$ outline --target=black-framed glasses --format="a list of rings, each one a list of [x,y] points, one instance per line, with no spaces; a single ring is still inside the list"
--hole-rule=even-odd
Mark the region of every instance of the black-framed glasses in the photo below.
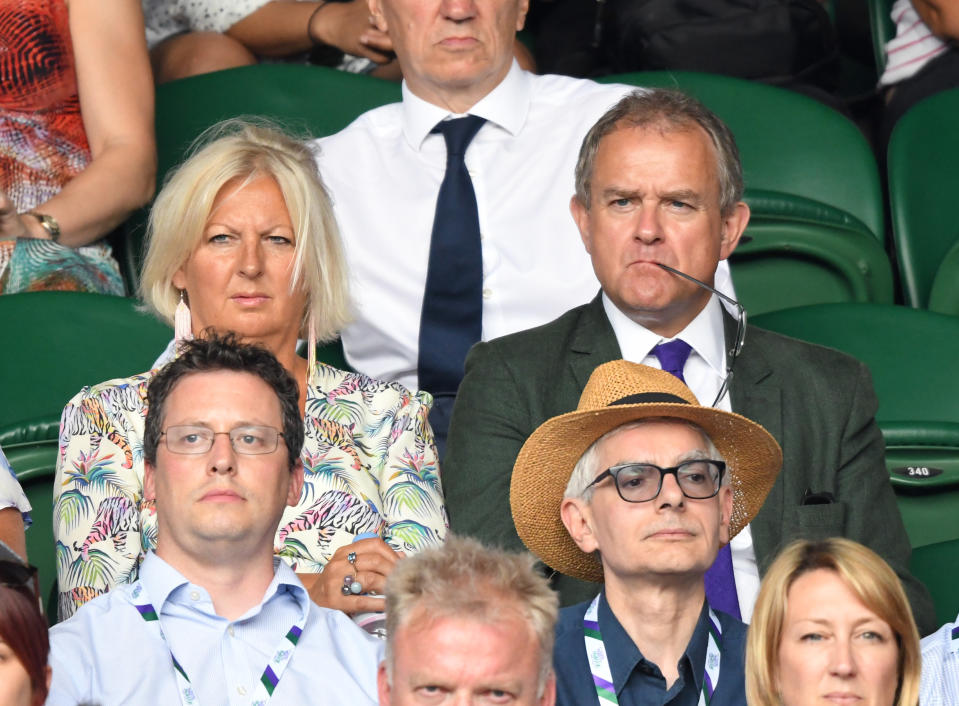
[[[584,490],[596,485],[608,477],[613,478],[618,493],[624,501],[634,503],[646,502],[655,499],[660,493],[665,475],[674,475],[681,491],[684,496],[691,499],[707,499],[715,496],[719,491],[726,465],[723,461],[700,459],[693,459],[672,467],[664,468],[648,463],[631,463],[613,466],[598,475]]]
[[[246,455],[259,455],[271,453],[276,450],[279,438],[284,435],[273,427],[252,425],[236,427],[226,432],[215,432],[208,427],[201,425],[179,425],[169,427],[161,433],[170,452],[178,454],[206,454],[212,447],[216,435],[227,434],[235,453]]]

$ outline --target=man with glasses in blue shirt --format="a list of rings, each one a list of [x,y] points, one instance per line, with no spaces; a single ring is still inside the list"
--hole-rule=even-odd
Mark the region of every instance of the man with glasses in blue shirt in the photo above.
[[[273,557],[273,537],[284,507],[296,503],[304,483],[300,455],[303,438],[297,384],[267,350],[216,337],[186,343],[178,358],[156,374],[149,387],[143,451],[145,461],[144,496],[157,502],[158,532],[156,551],[147,554],[136,580],[101,595],[51,631],[51,665],[55,674],[48,704],[105,703],[161,703],[300,704],[313,702],[321,681],[324,704],[376,704],[375,677],[381,646],[343,614],[316,606],[291,568]]]
[[[518,533],[530,550],[552,568],[580,579],[604,583],[590,601],[561,610],[554,653],[558,705],[581,706],[599,703],[740,706],[745,702],[744,685],[745,625],[707,600],[704,577],[720,549],[752,519],[773,485],[783,461],[779,445],[765,429],[742,416],[702,406],[684,384],[667,372],[620,360],[599,366],[588,381],[577,410],[548,420],[533,433],[520,452],[512,477],[511,504]]]

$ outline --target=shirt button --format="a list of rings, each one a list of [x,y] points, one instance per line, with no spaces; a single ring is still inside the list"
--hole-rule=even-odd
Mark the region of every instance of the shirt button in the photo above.
[[[237,693],[241,696],[245,696],[247,692],[247,691],[243,685],[237,687]]]
[[[492,290],[488,288],[484,288],[482,292],[482,295],[483,299],[490,299],[492,296]]]
[[[190,596],[191,600],[196,601],[200,600],[200,596],[199,592],[194,590],[190,592]]]
[[[236,636],[235,635],[234,627],[233,625],[229,625],[227,629],[228,634],[232,637]]]

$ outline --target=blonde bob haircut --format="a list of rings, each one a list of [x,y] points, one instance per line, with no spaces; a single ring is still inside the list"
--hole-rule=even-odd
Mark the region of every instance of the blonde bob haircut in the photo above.
[[[243,179],[245,184],[261,176],[269,176],[276,181],[284,198],[295,232],[295,251],[290,283],[291,292],[300,286],[308,296],[300,332],[305,332],[312,317],[318,341],[332,340],[350,318],[348,279],[339,233],[328,195],[317,168],[314,153],[306,142],[295,139],[267,121],[261,119],[237,118],[218,123],[204,131],[194,144],[187,159],[169,174],[151,209],[146,232],[146,253],[140,283],[140,295],[146,306],[162,319],[171,324],[181,292],[171,283],[175,273],[189,258],[198,244],[218,193],[230,180]]]
[[[918,705],[921,668],[921,656],[919,638],[909,603],[897,576],[884,560],[867,547],[846,538],[832,538],[820,541],[801,540],[791,543],[780,553],[764,576],[748,631],[746,662],[746,693],[748,706],[781,706],[777,685],[778,655],[786,612],[790,587],[803,574],[820,569],[833,571],[867,608],[888,624],[895,634],[899,649],[898,670],[898,685],[895,706],[914,706]]]

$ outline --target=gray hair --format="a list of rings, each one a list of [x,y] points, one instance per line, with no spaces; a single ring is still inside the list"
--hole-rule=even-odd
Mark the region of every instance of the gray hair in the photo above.
[[[547,580],[535,570],[535,559],[528,553],[512,553],[485,547],[475,539],[450,535],[445,544],[422,552],[398,562],[388,578],[386,588],[386,612],[387,632],[385,661],[388,679],[392,682],[394,659],[394,640],[397,632],[411,621],[411,616],[442,617],[464,617],[487,623],[495,622],[510,605],[526,618],[539,643],[540,662],[538,692],[541,696],[552,669],[554,634],[558,610],[558,596],[549,586]]]
[[[140,296],[150,310],[170,324],[180,294],[172,282],[175,273],[189,258],[199,242],[217,196],[225,185],[235,179],[244,179],[246,183],[261,175],[274,178],[282,193],[296,236],[294,260],[290,281],[291,291],[299,287],[308,294],[303,324],[304,331],[312,315],[318,340],[332,340],[350,318],[347,270],[339,233],[328,195],[317,168],[314,152],[308,144],[289,135],[264,119],[237,118],[225,121],[208,128],[195,142],[189,157],[169,174],[151,210],[147,227],[147,248],[140,284]]]
[[[726,461],[708,435],[699,425],[683,419],[668,417],[651,417],[625,423],[607,432],[591,444],[576,463],[570,477],[563,498],[579,498],[589,503],[596,488],[590,485],[601,470],[598,466],[598,461],[600,446],[606,440],[620,433],[651,423],[660,423],[665,422],[685,425],[702,435],[707,457],[712,460]],[[721,483],[722,487],[728,485],[731,474],[729,467],[723,475]]]
[[[601,117],[586,135],[582,144],[575,170],[576,199],[588,210],[591,206],[591,180],[601,139],[623,127],[654,128],[664,132],[687,130],[698,126],[708,134],[716,152],[720,194],[720,210],[725,215],[742,199],[744,184],[739,152],[733,134],[723,121],[698,100],[680,91],[668,89],[638,89],[627,94]]]

